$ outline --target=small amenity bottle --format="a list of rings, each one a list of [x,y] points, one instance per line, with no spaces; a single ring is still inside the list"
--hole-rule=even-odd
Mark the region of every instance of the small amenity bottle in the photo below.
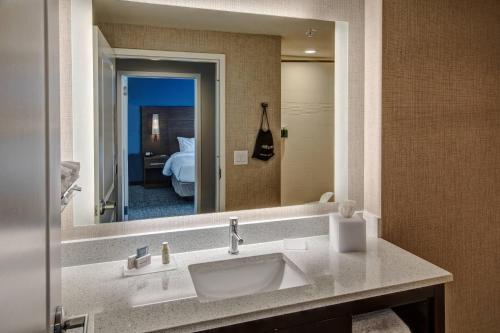
[[[162,263],[165,264],[165,265],[170,263],[170,251],[168,242],[163,242],[162,245]]]

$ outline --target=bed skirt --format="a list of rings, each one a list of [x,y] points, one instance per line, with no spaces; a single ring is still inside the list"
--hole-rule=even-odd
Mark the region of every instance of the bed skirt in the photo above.
[[[193,182],[182,182],[178,180],[175,176],[176,175],[172,175],[171,178],[172,185],[176,193],[181,197],[191,197],[195,195],[195,183]]]

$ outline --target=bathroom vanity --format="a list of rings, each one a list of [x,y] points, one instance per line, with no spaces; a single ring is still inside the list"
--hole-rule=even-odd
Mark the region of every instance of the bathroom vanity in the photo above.
[[[444,286],[440,284],[435,286],[427,287],[396,293],[362,299],[355,301],[287,314],[223,327],[200,331],[207,333],[252,332],[332,332],[345,333],[352,332],[352,324],[354,316],[365,314],[390,308],[399,315],[412,332],[445,332],[444,325]]]
[[[238,255],[228,254],[228,247],[173,254],[177,265],[177,270],[123,278],[124,260],[63,268],[63,301],[68,314],[89,313],[90,331],[97,332],[318,332],[324,331],[350,332],[352,316],[381,309],[392,308],[414,332],[444,332],[444,284],[452,280],[452,274],[378,237],[369,239],[366,253],[337,253],[330,249],[328,235],[303,238],[307,245],[307,250],[286,250],[283,240],[240,246]],[[249,277],[255,276],[255,285]]]

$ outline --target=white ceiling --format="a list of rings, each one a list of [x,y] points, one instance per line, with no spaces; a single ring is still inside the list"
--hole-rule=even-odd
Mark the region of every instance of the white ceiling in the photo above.
[[[310,20],[273,16],[249,14],[170,6],[118,0],[94,0],[95,23],[121,23],[169,27],[174,28],[258,34],[282,36],[282,55],[292,57],[310,57],[328,59],[333,60],[333,54],[334,22]],[[312,38],[307,37],[306,32],[311,28],[318,30]],[[304,54],[305,49],[317,49],[317,53],[313,55]]]

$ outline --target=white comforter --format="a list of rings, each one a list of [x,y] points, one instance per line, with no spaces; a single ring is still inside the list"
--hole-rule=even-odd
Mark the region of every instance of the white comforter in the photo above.
[[[179,181],[184,182],[195,182],[195,152],[177,152],[170,156],[165,165],[162,173],[166,176],[170,176],[174,175]]]

